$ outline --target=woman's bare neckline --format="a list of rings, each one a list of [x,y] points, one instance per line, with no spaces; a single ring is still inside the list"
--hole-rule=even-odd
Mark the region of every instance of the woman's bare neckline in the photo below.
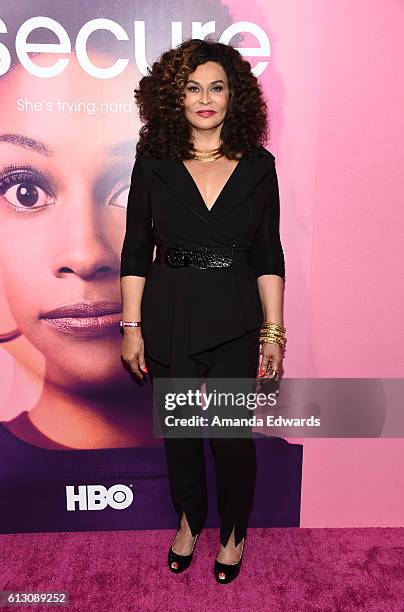
[[[226,160],[229,161],[236,162],[235,164],[231,164],[230,167],[231,171],[226,173],[225,180],[221,182],[221,189],[216,191],[216,197],[211,205],[208,204],[202,194],[202,190],[197,181],[201,177],[207,176],[203,173],[199,176],[191,172],[190,167],[201,167],[207,174],[211,172],[214,164],[217,164],[218,160],[211,162],[203,162],[192,160],[184,160],[181,162],[188,173],[200,197],[208,212],[211,212],[229,184],[233,177],[237,168],[238,167],[243,156],[241,155],[238,160]]]

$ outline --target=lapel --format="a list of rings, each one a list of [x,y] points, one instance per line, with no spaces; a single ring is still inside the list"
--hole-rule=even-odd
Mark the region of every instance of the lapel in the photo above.
[[[206,206],[197,186],[185,165],[179,160],[157,160],[152,171],[162,179],[180,202],[192,212],[216,229],[217,229],[216,221],[229,213],[244,201],[272,168],[272,164],[268,163],[268,157],[254,157],[251,161],[242,156],[210,211]]]

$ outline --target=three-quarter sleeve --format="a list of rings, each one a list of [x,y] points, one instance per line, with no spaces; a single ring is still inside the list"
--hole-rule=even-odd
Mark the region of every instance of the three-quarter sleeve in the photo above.
[[[126,217],[126,230],[121,253],[120,273],[120,277],[130,275],[147,277],[152,260],[154,246],[153,227],[152,217],[148,191],[142,171],[140,158],[136,157],[132,172],[127,204]]]
[[[277,275],[285,279],[285,266],[284,255],[279,232],[280,218],[280,210],[279,191],[277,175],[274,160],[272,160],[273,166],[270,172],[270,176],[269,191],[267,199],[264,205],[264,209],[260,225],[255,236],[251,254],[251,262],[257,277],[266,274],[270,274]]]

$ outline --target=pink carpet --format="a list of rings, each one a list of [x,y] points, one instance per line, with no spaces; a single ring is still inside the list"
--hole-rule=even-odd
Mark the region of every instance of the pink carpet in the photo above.
[[[103,611],[182,611],[187,612],[276,611],[330,611],[402,612],[404,608],[404,528],[312,529],[297,528],[249,529],[246,540],[244,557],[240,575],[236,581],[227,585],[216,585],[212,571],[213,561],[218,545],[218,532],[214,529],[205,529],[198,540],[191,567],[182,575],[172,574],[166,566],[166,552],[175,534],[174,530],[20,534],[0,535],[1,590],[64,590],[70,593],[70,605],[57,608],[82,612]],[[26,607],[8,606],[0,610],[50,610],[55,606],[35,606]]]

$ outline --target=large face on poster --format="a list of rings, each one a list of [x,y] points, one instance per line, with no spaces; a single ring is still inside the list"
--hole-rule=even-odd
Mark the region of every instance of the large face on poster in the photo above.
[[[255,39],[256,73],[264,71],[270,44],[261,23],[233,23],[228,8],[219,2],[193,3],[165,2],[118,2],[114,10],[106,1],[68,3],[36,2],[2,3],[0,15],[0,327],[2,374],[0,448],[1,525],[3,531],[152,528],[176,526],[176,518],[169,498],[161,440],[152,436],[152,398],[150,382],[138,383],[120,358],[122,336],[118,325],[122,312],[119,277],[120,254],[124,235],[127,197],[140,124],[132,93],[147,67],[165,50],[189,37],[211,37],[240,47],[246,32]]]

